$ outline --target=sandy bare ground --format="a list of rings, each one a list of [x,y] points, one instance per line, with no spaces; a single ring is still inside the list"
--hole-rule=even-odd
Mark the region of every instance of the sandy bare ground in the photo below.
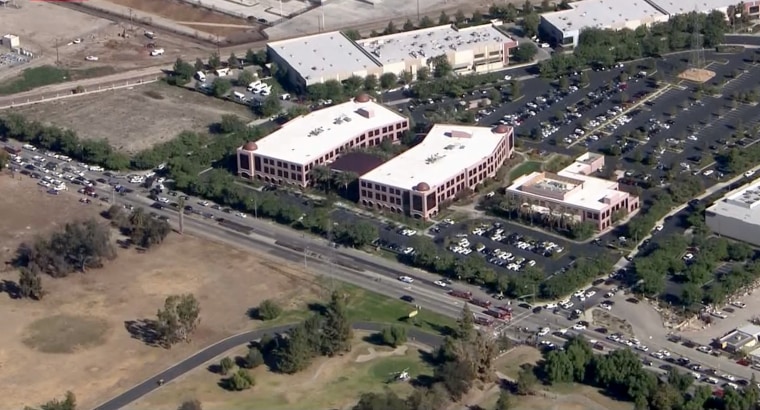
[[[299,271],[299,266],[290,266],[261,255],[242,252],[187,236],[182,237],[172,234],[162,246],[145,254],[120,249],[118,258],[104,269],[56,280],[45,277],[43,285],[50,293],[41,301],[13,300],[5,294],[0,294],[0,309],[3,313],[3,330],[0,334],[0,394],[4,408],[19,408],[62,395],[67,389],[75,392],[81,408],[87,409],[184,358],[203,347],[227,336],[260,325],[246,317],[246,310],[266,298],[279,298],[288,309],[315,298],[308,278]],[[7,261],[19,243],[74,218],[92,215],[105,207],[79,204],[76,194],[50,196],[39,191],[31,179],[12,180],[4,174],[0,179],[0,246]],[[176,346],[171,350],[149,347],[139,340],[132,338],[125,328],[125,321],[154,317],[166,295],[193,292],[201,303],[201,323],[192,343]],[[73,353],[39,353],[39,346],[60,344],[77,335],[63,335],[56,331],[67,327],[66,320],[70,326],[79,326],[102,341],[101,345],[86,347],[73,345]],[[16,271],[0,272],[0,280],[18,280]]]
[[[184,131],[208,132],[209,125],[219,121],[223,115],[234,114],[249,120],[254,118],[250,109],[245,106],[159,83],[155,83],[129,89],[97,94],[54,102],[24,107],[14,110],[28,118],[74,130],[80,137],[96,139],[106,138],[113,147],[128,152],[134,152],[148,148],[158,143],[168,141]]]

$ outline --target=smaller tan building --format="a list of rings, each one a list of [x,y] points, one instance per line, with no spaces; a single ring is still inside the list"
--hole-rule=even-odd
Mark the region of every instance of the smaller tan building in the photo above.
[[[592,222],[600,232],[613,226],[614,213],[618,211],[633,213],[639,209],[639,198],[619,189],[619,183],[592,176],[604,167],[604,156],[587,152],[570,165],[557,173],[545,172],[535,172],[517,178],[506,190],[506,195],[534,213],[558,215],[565,217],[574,222]]]
[[[391,160],[360,177],[359,183],[360,197],[360,204],[378,209],[407,214],[422,219],[427,219],[438,214],[441,204],[451,201],[463,191],[472,190],[486,179],[494,176],[505,160],[509,158],[514,148],[514,133],[512,127],[502,126],[492,128],[442,124],[437,124],[430,131],[422,142]]]

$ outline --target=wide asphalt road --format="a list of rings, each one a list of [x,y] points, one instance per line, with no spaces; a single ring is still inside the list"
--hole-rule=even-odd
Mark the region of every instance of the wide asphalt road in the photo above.
[[[207,347],[164,371],[155,375],[125,392],[96,407],[95,410],[115,410],[120,409],[161,387],[157,382],[162,379],[167,383],[200,366],[218,356],[238,346],[247,344],[260,338],[266,334],[274,334],[284,332],[295,326],[291,324],[263,329],[259,329],[232,336]],[[442,342],[442,337],[415,329],[410,327],[407,332],[409,338],[426,345],[437,346]],[[377,323],[363,322],[357,322],[352,325],[354,330],[377,332],[387,325]]]

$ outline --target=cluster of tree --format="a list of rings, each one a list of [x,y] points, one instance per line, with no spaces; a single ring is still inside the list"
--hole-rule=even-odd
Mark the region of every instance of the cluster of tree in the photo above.
[[[412,86],[410,90],[414,97],[422,99],[426,99],[435,96],[445,95],[454,98],[458,98],[468,90],[478,87],[493,85],[503,80],[503,76],[495,73],[489,73],[475,74],[463,76],[450,76],[451,69],[446,69],[444,64],[441,60],[436,76],[432,76],[424,70],[418,71],[417,76],[419,81]]]
[[[76,410],[76,397],[71,391],[67,391],[63,400],[54,399],[44,404],[37,408],[26,406],[23,410]]]
[[[512,220],[519,220],[532,226],[538,224],[547,229],[572,239],[579,240],[585,240],[591,237],[597,230],[596,225],[587,221],[580,222],[576,221],[559,207],[550,209],[550,212],[544,213],[535,211],[535,208],[515,199],[515,197],[500,192],[489,198],[484,198],[483,203],[483,207],[489,212],[497,216]]]
[[[552,78],[577,71],[589,65],[596,64],[610,66],[618,61],[628,61],[648,57],[657,57],[669,52],[678,51],[693,48],[711,48],[723,42],[724,36],[728,29],[725,13],[718,11],[714,11],[709,14],[692,12],[673,16],[667,21],[639,27],[634,30],[625,29],[621,30],[590,28],[582,30],[573,54],[555,53],[552,58],[539,63],[539,68],[543,77]],[[695,36],[697,29],[699,35]]]
[[[694,232],[690,243],[684,236],[674,235],[662,238],[655,242],[652,250],[636,259],[634,265],[634,274],[629,280],[635,285],[638,292],[651,297],[658,297],[665,289],[665,284],[668,279],[684,284],[681,295],[677,295],[682,305],[688,307],[701,302],[717,304],[723,303],[728,296],[750,285],[760,277],[760,263],[753,261],[754,251],[751,247],[743,243],[730,241],[724,238],[709,237],[709,232]],[[723,262],[734,262],[733,269],[727,273],[713,274]],[[686,263],[682,256],[688,251],[695,256]],[[700,211],[695,210],[693,219],[702,219]]]
[[[156,324],[156,332],[158,336],[158,342],[165,347],[169,348],[173,345],[180,342],[190,342],[192,334],[196,329],[200,321],[200,306],[194,295],[190,294],[185,294],[181,295],[171,295],[166,298],[163,309],[158,309]]]
[[[13,113],[0,116],[0,137],[5,138],[12,138],[25,143],[29,143],[44,149],[61,153],[81,162],[100,165],[108,169],[123,169],[129,167],[129,157],[113,149],[106,139],[98,140],[80,139],[73,131],[54,126],[48,126],[36,121],[28,121],[22,116]]]
[[[236,371],[233,371],[236,365],[235,361],[229,357],[224,357],[220,362],[218,366],[219,372],[222,376],[229,376],[222,380],[221,384],[230,391],[240,391],[249,389],[255,385],[255,380],[251,374],[243,367],[238,368]],[[241,361],[241,365],[248,367],[250,363],[246,360]]]
[[[603,389],[611,396],[620,399],[634,402],[635,409],[672,410],[726,409],[747,410],[754,409],[760,396],[760,392],[753,378],[747,387],[737,390],[726,388],[722,397],[715,396],[709,386],[693,386],[694,379],[690,374],[678,372],[674,369],[661,379],[653,372],[644,369],[640,358],[629,349],[621,349],[615,350],[606,355],[593,353],[590,344],[581,337],[569,339],[565,344],[564,350],[553,350],[547,353],[538,372],[548,384],[575,382],[586,384]]]
[[[399,326],[393,326],[383,328],[379,335],[381,340],[384,344],[394,348],[402,345],[406,343],[407,339],[406,328]]]
[[[402,398],[389,390],[382,393],[362,393],[358,404],[352,410],[435,410],[444,408],[453,400],[459,400],[471,389],[476,382],[491,382],[493,377],[493,361],[500,350],[504,348],[502,340],[496,340],[486,334],[477,331],[474,327],[474,317],[466,303],[456,327],[434,354],[436,362],[433,378],[427,384],[417,387],[409,397]]]
[[[315,314],[289,331],[287,336],[276,341],[277,347],[271,351],[277,371],[288,374],[296,373],[307,368],[316,356],[321,355],[330,357],[350,351],[353,334],[346,307],[346,296],[337,291],[332,293],[330,300],[326,305],[322,314]]]
[[[651,195],[650,199],[641,204],[639,213],[630,220],[626,226],[627,236],[632,239],[637,243],[654,229],[656,223],[671,211],[675,207],[692,199],[705,190],[704,187],[698,176],[694,176],[690,174],[676,174],[666,189],[657,187],[649,189]]]
[[[732,148],[716,157],[716,160],[723,171],[734,174],[740,174],[760,162],[760,148],[756,144],[749,146]]]
[[[105,260],[112,260],[117,256],[111,241],[109,227],[91,219],[79,222],[68,223],[61,230],[54,232],[47,238],[39,238],[30,244],[23,243],[19,248],[15,264],[22,268],[22,272],[32,275],[44,273],[57,278],[66,276],[76,271],[83,272],[90,268],[101,268]]]
[[[144,249],[148,249],[155,245],[161,244],[171,231],[171,227],[167,221],[153,217],[146,213],[144,208],[137,208],[132,211],[127,213],[123,207],[118,205],[112,205],[106,212],[106,216],[112,221],[113,225],[120,229],[124,234],[128,236],[133,243]]]
[[[368,245],[378,238],[378,228],[376,224],[363,220],[359,220],[357,221],[339,223],[334,226],[332,237],[336,243],[345,244],[345,245],[360,248]]]

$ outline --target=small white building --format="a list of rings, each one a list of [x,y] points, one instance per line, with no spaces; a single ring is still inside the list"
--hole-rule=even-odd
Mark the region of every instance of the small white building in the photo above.
[[[1,42],[3,47],[12,50],[20,48],[20,40],[18,36],[16,35],[11,34],[7,34],[2,37]]]

